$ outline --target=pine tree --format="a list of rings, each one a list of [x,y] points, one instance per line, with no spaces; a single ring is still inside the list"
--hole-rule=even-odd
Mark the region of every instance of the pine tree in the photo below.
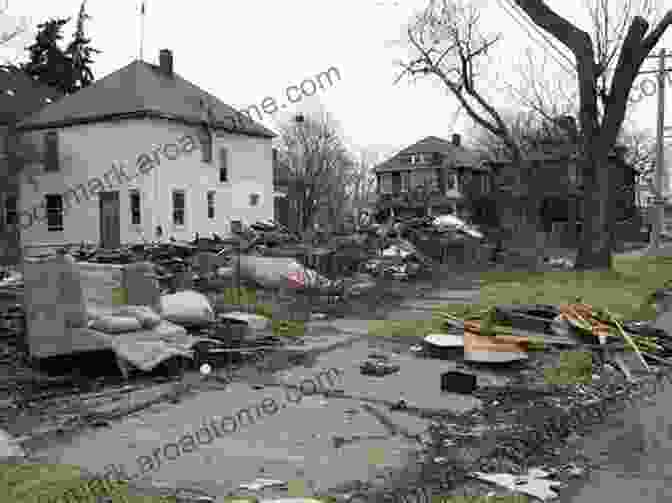
[[[86,0],[80,6],[77,22],[77,26],[72,40],[64,51],[60,46],[63,39],[62,31],[63,27],[69,22],[71,18],[53,18],[46,22],[38,25],[38,32],[34,43],[27,48],[29,55],[29,61],[21,65],[22,69],[30,76],[42,83],[59,89],[66,94],[71,94],[89,85],[95,80],[90,67],[92,63],[92,54],[102,52],[89,46],[91,40],[86,37],[84,31],[84,22],[91,18],[85,11]]]
[[[22,69],[30,76],[42,83],[59,89],[68,94],[72,88],[72,64],[70,60],[59,46],[59,42],[63,39],[62,30],[63,26],[69,22],[70,18],[53,18],[48,21],[38,25],[38,32],[34,43],[27,48],[30,55],[29,61],[21,65]]]
[[[89,47],[91,40],[85,36],[84,29],[84,22],[92,18],[85,11],[86,0],[83,0],[78,16],[77,23],[77,27],[72,40],[65,52],[66,56],[70,58],[72,62],[73,80],[73,92],[88,86],[94,81],[94,76],[89,66],[93,63],[91,55],[102,51]]]

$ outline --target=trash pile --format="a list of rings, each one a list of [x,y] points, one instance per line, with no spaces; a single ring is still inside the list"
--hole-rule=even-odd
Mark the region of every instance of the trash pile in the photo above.
[[[431,273],[432,269],[432,261],[414,245],[408,240],[397,238],[387,238],[383,240],[382,249],[378,257],[372,259],[366,262],[363,267],[365,272],[374,276],[389,278],[400,280],[407,280],[418,276],[423,273]]]
[[[607,403],[612,407],[636,395],[643,383],[659,377],[659,365],[671,367],[672,361],[667,359],[672,352],[672,336],[663,330],[652,327],[647,323],[628,321],[606,310],[579,301],[556,305],[504,305],[466,314],[462,318],[441,312],[443,333],[431,333],[424,337],[422,346],[411,349],[418,356],[458,361],[462,371],[441,373],[436,382],[444,392],[469,394],[481,400],[482,406],[452,418],[442,417],[433,424],[423,452],[435,463],[455,463],[454,472],[467,481],[470,477],[534,496],[544,501],[555,499],[557,494],[549,477],[527,477],[526,470],[552,463],[569,438],[605,420]],[[479,373],[485,367],[507,378],[508,384],[484,385]],[[572,473],[582,471],[575,466]]]

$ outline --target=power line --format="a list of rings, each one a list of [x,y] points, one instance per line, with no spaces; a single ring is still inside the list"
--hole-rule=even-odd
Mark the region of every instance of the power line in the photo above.
[[[574,62],[563,52],[549,40],[543,32],[541,32],[537,25],[532,22],[530,24],[533,30],[546,42],[562,56],[569,64],[571,69],[569,69],[562,63],[550,52],[549,53],[542,43],[542,49],[557,63],[572,76],[574,76]],[[499,4],[506,13],[532,37],[532,34],[526,25],[530,22],[525,17],[521,16],[521,19],[518,18],[505,7],[502,0],[497,0]],[[514,5],[509,1],[509,5],[512,5],[512,10],[517,12]]]

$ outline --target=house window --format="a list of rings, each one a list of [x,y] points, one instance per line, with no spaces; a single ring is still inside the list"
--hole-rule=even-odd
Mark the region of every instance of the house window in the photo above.
[[[18,199],[16,196],[8,195],[5,201],[5,223],[7,227],[12,227],[18,224],[18,210],[17,212]]]
[[[141,201],[140,194],[139,190],[135,189],[131,189],[129,192],[131,219],[132,225],[141,225]]]
[[[44,135],[45,143],[45,172],[54,172],[59,170],[58,159],[58,136],[56,131],[49,131]]]
[[[381,181],[380,189],[381,193],[386,194],[391,194],[393,190],[393,185],[392,174],[387,173],[380,175],[380,183]]]
[[[199,135],[199,139],[201,144],[202,158],[202,162],[208,163],[212,163],[212,134],[208,127],[204,126],[200,129]]]
[[[426,187],[426,188],[430,189],[438,186],[438,177],[436,171],[433,169],[418,169],[412,172],[413,179],[412,184],[414,188]]]
[[[215,192],[213,191],[208,191],[207,194],[207,208],[208,218],[210,219],[214,219],[215,217]]]
[[[61,194],[48,194],[45,195],[47,226],[48,231],[63,231],[63,199]]]
[[[446,190],[455,190],[457,186],[457,175],[454,173],[449,173],[446,177]]]
[[[220,149],[220,153],[219,182],[228,182],[228,151],[225,147]]]
[[[411,172],[407,171],[401,173],[401,191],[404,192],[408,192],[410,187],[410,173]]]
[[[185,218],[185,192],[182,190],[174,190],[172,194],[173,206],[173,225],[184,226]]]
[[[485,194],[489,193],[491,189],[490,184],[490,179],[488,174],[486,173],[485,173],[481,175],[481,194]]]

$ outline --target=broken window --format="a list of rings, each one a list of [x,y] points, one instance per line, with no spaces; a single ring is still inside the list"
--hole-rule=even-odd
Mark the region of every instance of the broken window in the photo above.
[[[215,192],[213,191],[208,191],[207,194],[207,208],[208,218],[210,219],[214,219],[215,217]]]
[[[63,199],[61,194],[47,194],[45,196],[47,223],[47,227],[48,231],[64,231],[63,220]]]
[[[131,189],[129,192],[130,201],[131,221],[132,225],[141,225],[141,203],[140,194],[139,190],[135,189]]]
[[[173,221],[174,225],[183,226],[185,221],[185,192],[182,190],[174,190],[172,195],[173,203]]]

